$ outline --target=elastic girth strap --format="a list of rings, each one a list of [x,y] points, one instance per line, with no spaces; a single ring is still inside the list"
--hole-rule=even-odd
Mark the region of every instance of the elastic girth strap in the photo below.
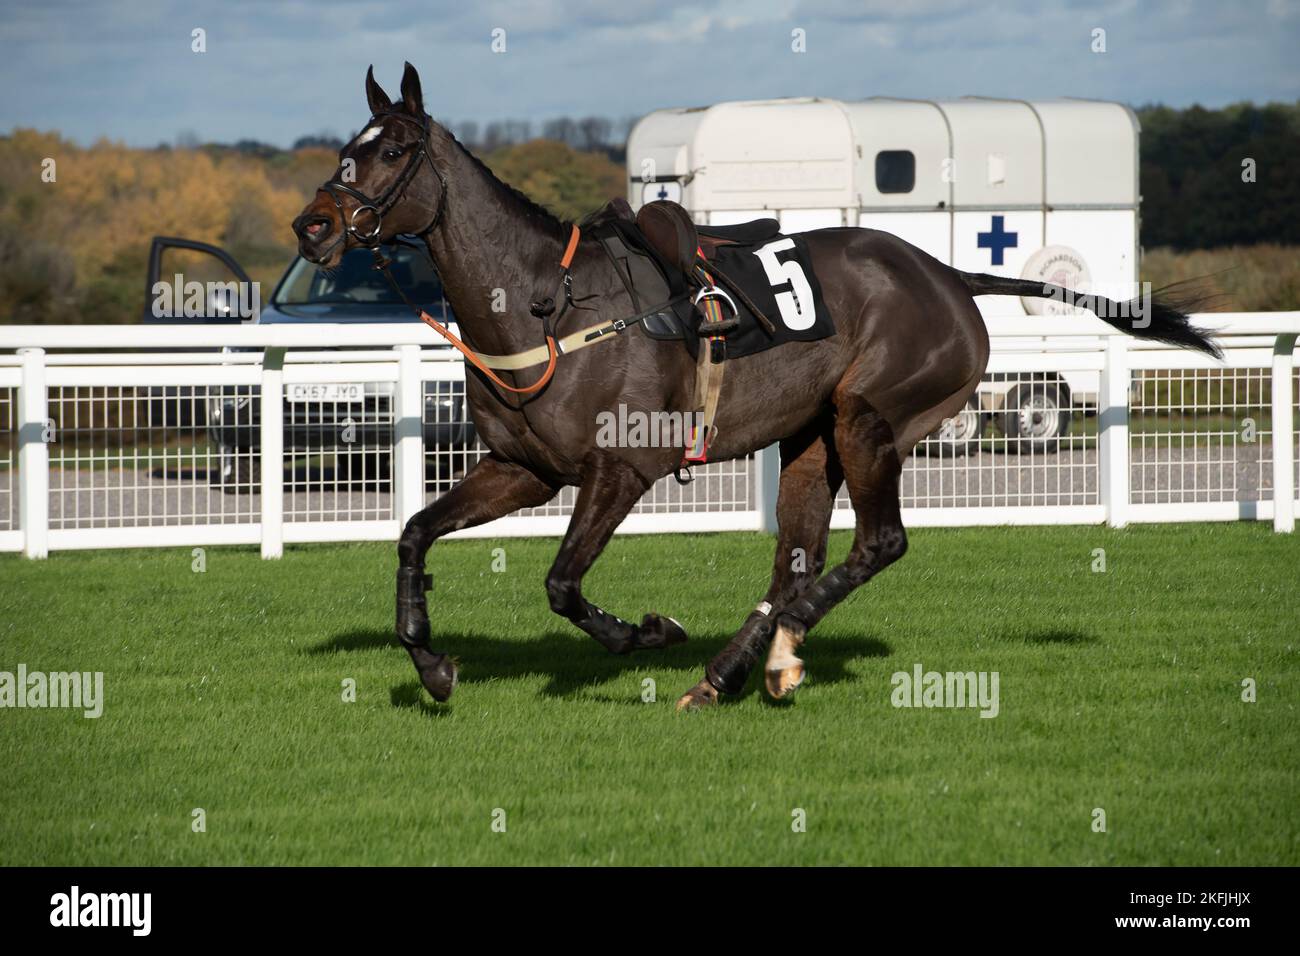
[[[695,397],[695,406],[701,409],[701,424],[696,427],[703,430],[702,437],[696,430],[692,429],[691,444],[683,457],[683,465],[707,463],[709,445],[713,442],[715,435],[715,421],[724,374],[725,362],[712,363],[708,348],[701,347],[697,361]]]
[[[709,446],[715,438],[715,421],[724,374],[726,349],[724,333],[736,327],[735,315],[729,320],[723,316],[720,303],[716,298],[710,296],[702,299],[703,318],[699,330],[701,335],[707,339],[707,347],[702,347],[698,356],[696,373],[695,404],[701,411],[701,423],[693,432],[690,446],[683,457],[682,465],[703,464],[707,462]],[[716,288],[713,276],[703,266],[703,253],[697,249],[697,274],[706,287]]]

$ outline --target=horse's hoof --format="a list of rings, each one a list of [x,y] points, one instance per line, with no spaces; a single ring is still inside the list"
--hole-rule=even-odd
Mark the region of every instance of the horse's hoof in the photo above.
[[[686,631],[675,619],[650,612],[644,616],[636,637],[636,648],[662,649],[686,642],[688,638]]]
[[[449,655],[443,654],[434,654],[428,664],[418,667],[418,672],[423,685],[433,699],[439,703],[446,702],[450,697],[457,683],[457,667]]]
[[[719,700],[719,693],[708,680],[704,679],[679,699],[675,707],[678,712],[698,710],[716,705]]]
[[[804,681],[806,673],[803,661],[797,658],[791,658],[778,667],[770,667],[765,670],[765,686],[768,693],[773,699],[780,700],[792,695]]]
[[[796,619],[784,615],[778,619],[776,631],[770,647],[765,667],[765,686],[768,693],[774,700],[781,700],[792,694],[803,683],[806,674],[804,663],[795,653],[805,640],[807,628]]]

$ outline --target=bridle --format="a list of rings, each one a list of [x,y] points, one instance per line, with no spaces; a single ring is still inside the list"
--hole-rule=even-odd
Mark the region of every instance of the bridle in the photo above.
[[[436,228],[443,216],[447,197],[447,182],[428,151],[430,119],[427,114],[417,117],[403,111],[388,109],[376,111],[364,128],[369,128],[387,117],[392,117],[419,128],[420,136],[401,173],[378,197],[373,198],[338,180],[328,180],[321,188],[328,193],[337,208],[346,233],[363,246],[373,249],[377,248],[383,225],[383,218],[402,198],[406,189],[417,173],[422,159],[426,161],[439,182],[440,192],[437,208],[429,225],[414,235],[424,235]],[[356,220],[362,211],[368,211],[376,217],[373,230],[364,233],[359,229]],[[339,192],[356,199],[359,203],[349,213],[345,211]]]
[[[419,169],[421,159],[426,161],[441,185],[438,204],[429,225],[413,235],[424,237],[442,222],[447,200],[447,181],[428,151],[431,119],[427,114],[417,117],[397,109],[377,110],[366,124],[368,128],[390,116],[415,126],[420,130],[419,140],[398,177],[377,197],[373,198],[338,180],[329,180],[321,187],[332,199],[344,224],[344,238],[350,236],[359,244],[370,249],[375,261],[375,268],[382,272],[403,301],[422,320],[465,356],[467,361],[499,388],[515,394],[530,395],[543,389],[554,375],[558,357],[567,345],[578,349],[612,330],[621,331],[622,323],[594,326],[558,342],[554,328],[570,307],[575,307],[570,270],[581,232],[573,224],[560,265],[560,280],[556,294],[531,303],[530,312],[541,321],[546,345],[509,356],[481,356],[410,299],[391,273],[391,261],[380,248],[383,218],[400,200]],[[530,386],[516,387],[502,380],[493,369],[516,369],[525,367],[543,360],[548,364],[540,378]],[[355,220],[363,210],[376,216],[373,231],[361,232]],[[344,210],[340,192],[354,198],[358,203],[349,214]],[[555,316],[557,296],[561,306],[559,316]],[[582,335],[581,344],[574,339]]]
[[[401,172],[377,198],[333,178],[320,187],[332,198],[343,224],[342,240],[350,236],[360,245],[371,250],[377,271],[381,271],[401,299],[419,318],[456,348],[479,373],[498,388],[517,395],[532,395],[544,389],[554,377],[559,355],[605,340],[609,333],[622,333],[631,326],[675,303],[675,298],[629,318],[599,323],[562,337],[555,330],[571,308],[584,309],[573,297],[571,268],[582,233],[573,223],[559,265],[559,282],[554,295],[531,302],[530,313],[541,322],[545,345],[507,355],[480,355],[411,300],[391,273],[392,260],[382,252],[380,238],[384,218],[400,201],[420,168],[421,159],[426,161],[441,186],[437,207],[428,225],[413,236],[426,237],[442,222],[447,203],[448,183],[429,152],[432,119],[421,111],[420,117],[392,108],[373,112],[367,130],[389,116],[417,127],[420,135]],[[697,240],[695,269],[703,283],[693,303],[702,309],[711,351],[705,368],[719,367],[719,373],[704,376],[704,425],[698,428],[699,444],[684,458],[676,479],[685,485],[690,479],[681,477],[682,468],[690,475],[690,465],[706,461],[708,443],[714,431],[713,419],[721,389],[721,357],[725,355],[725,332],[733,330],[738,323],[736,305],[702,267],[704,257]],[[518,370],[545,361],[546,369],[531,385],[519,387],[504,381],[493,369]],[[375,216],[373,229],[365,233],[358,227],[357,218],[365,210]],[[733,318],[725,321],[718,299],[725,299],[730,306]],[[350,213],[345,210],[340,193],[358,201]]]

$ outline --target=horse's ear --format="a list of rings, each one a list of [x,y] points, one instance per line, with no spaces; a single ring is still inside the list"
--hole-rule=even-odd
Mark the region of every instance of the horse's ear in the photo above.
[[[376,114],[393,106],[389,97],[374,79],[373,72],[373,64],[368,69],[366,80],[366,91],[368,103],[372,114]]]
[[[408,112],[418,118],[423,117],[424,111],[420,79],[417,70],[411,63],[406,62],[401,83],[401,91],[403,103]]]

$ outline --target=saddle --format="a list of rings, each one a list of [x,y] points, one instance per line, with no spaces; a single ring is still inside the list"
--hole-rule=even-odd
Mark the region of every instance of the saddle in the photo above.
[[[683,207],[673,201],[656,201],[643,206],[636,216],[636,224],[650,245],[669,263],[689,275],[696,264],[697,257],[701,252],[706,260],[712,260],[718,246],[732,244],[753,244],[776,238],[779,234],[779,223],[776,219],[766,218],[739,224],[722,226],[702,226],[695,223]]]
[[[648,203],[635,215],[627,201],[617,197],[579,223],[584,234],[599,238],[639,313],[626,323],[639,324],[651,338],[683,340],[694,357],[698,350],[697,339],[707,331],[699,325],[710,318],[703,307],[711,295],[728,303],[733,317],[737,311],[733,298],[741,303],[770,336],[776,329],[764,313],[715,262],[718,250],[725,246],[755,245],[779,237],[779,222],[774,219],[761,219],[735,225],[703,226],[695,223],[684,208],[670,200]],[[735,324],[724,319],[722,326],[709,326],[715,338],[735,330]],[[658,307],[645,308],[646,299],[659,303]],[[695,301],[688,301],[694,290]]]
[[[638,311],[626,324],[639,324],[651,338],[683,340],[697,362],[695,403],[702,416],[702,428],[695,434],[681,464],[684,468],[707,461],[707,449],[715,434],[714,424],[726,356],[726,337],[741,327],[737,298],[771,335],[776,328],[747,295],[718,268],[714,260],[720,246],[757,244],[780,236],[778,220],[762,219],[736,225],[708,227],[696,224],[681,205],[667,200],[645,204],[635,216],[626,200],[615,199],[584,221],[582,229],[598,237]],[[642,306],[647,293],[652,300],[664,297],[653,306]]]

